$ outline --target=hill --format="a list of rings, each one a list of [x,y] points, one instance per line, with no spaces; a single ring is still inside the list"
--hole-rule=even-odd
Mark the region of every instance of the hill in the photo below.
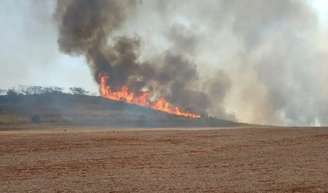
[[[111,101],[95,96],[62,94],[23,95],[9,96],[8,95],[0,96],[0,124],[4,125],[11,124],[43,123],[52,124],[63,124],[97,126],[122,127],[209,127],[241,126],[238,123],[207,117],[195,120],[170,115],[141,107],[120,102]]]

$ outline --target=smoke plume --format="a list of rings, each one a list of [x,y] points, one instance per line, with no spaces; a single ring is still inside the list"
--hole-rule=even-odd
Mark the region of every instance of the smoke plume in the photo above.
[[[324,64],[327,60],[328,48],[320,44],[317,18],[312,9],[305,1],[285,0],[266,1],[260,0],[207,0],[203,1],[195,0],[182,1],[168,0],[58,0],[55,16],[59,27],[59,47],[62,52],[73,55],[84,55],[88,61],[97,82],[99,73],[106,73],[109,77],[109,84],[115,89],[127,84],[132,91],[150,90],[158,96],[164,96],[171,102],[190,110],[239,121],[276,124],[328,124],[327,111],[323,107],[328,104],[327,97],[328,92],[324,85],[327,69]]]
[[[60,34],[58,42],[61,50],[66,53],[71,54],[81,54],[85,55],[89,62],[94,73],[95,80],[97,81],[100,73],[106,73],[109,77],[109,84],[114,89],[118,89],[125,85],[135,92],[146,89],[167,97],[172,102],[194,111],[205,113],[208,106],[208,96],[204,93],[200,91],[192,89],[193,82],[198,80],[198,72],[195,65],[192,60],[185,56],[178,46],[183,44],[177,45],[177,48],[165,51],[162,56],[147,60],[141,61],[139,56],[140,52],[140,41],[138,36],[134,37],[120,36],[114,37],[113,35],[132,14],[136,9],[136,1],[105,0],[97,0],[93,1],[85,0],[74,0],[72,1],[58,1],[57,14],[59,21],[59,30]],[[108,44],[110,38],[114,43]]]

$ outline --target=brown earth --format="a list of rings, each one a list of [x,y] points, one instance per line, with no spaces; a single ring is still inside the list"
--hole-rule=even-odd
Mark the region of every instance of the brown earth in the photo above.
[[[43,131],[0,131],[0,193],[21,192],[54,192],[58,193],[71,192],[111,192],[115,193],[124,192],[229,192],[298,192],[307,193],[328,192],[328,129],[322,128],[275,128],[260,128],[256,129],[196,130],[160,130],[156,131],[148,130],[139,131],[135,130],[83,130],[63,129]]]

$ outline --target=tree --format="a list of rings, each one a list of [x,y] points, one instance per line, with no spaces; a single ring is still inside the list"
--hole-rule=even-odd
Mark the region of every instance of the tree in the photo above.
[[[43,88],[43,94],[63,94],[63,88],[57,87],[47,87]]]
[[[43,94],[43,90],[41,86],[31,86],[24,89],[24,91],[25,95],[39,95]]]
[[[63,88],[57,87],[52,87],[52,93],[55,94],[63,94]]]
[[[41,117],[38,115],[33,115],[31,118],[32,123],[36,123],[36,124],[41,122]]]
[[[14,97],[18,96],[18,95],[17,91],[13,89],[9,89],[7,92],[7,95],[10,97]]]
[[[71,87],[70,90],[73,95],[87,95],[89,92],[83,89],[84,88],[76,87]]]

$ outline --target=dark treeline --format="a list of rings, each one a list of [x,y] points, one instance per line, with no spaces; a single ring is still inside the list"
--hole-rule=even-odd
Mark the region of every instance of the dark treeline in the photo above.
[[[88,91],[82,88],[78,87],[73,87],[69,88],[69,91],[67,92],[64,91],[64,88],[58,87],[52,87],[32,86],[19,86],[21,87],[6,89],[0,89],[0,95],[14,96],[23,95],[50,95],[63,94],[82,95],[88,95],[92,94]]]

